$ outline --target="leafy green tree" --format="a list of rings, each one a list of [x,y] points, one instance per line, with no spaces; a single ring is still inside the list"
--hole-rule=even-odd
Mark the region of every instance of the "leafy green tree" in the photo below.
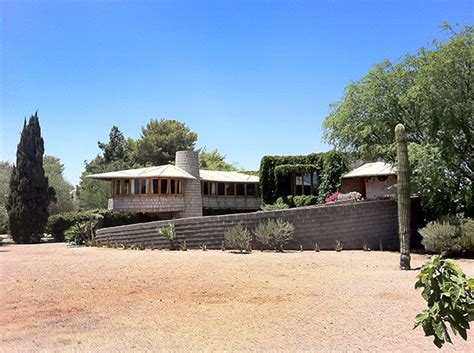
[[[129,161],[130,158],[129,143],[125,138],[123,134],[117,126],[113,125],[109,134],[109,143],[104,143],[99,141],[98,144],[99,148],[103,151],[103,158],[105,163],[109,163],[117,161]]]
[[[7,200],[9,192],[9,182],[13,165],[7,161],[0,161],[0,234],[6,233],[8,229],[8,217],[6,207]]]
[[[237,171],[237,168],[232,164],[226,162],[226,156],[222,154],[216,149],[208,153],[204,147],[201,151],[199,156],[200,160],[200,167],[207,170],[226,171]]]
[[[37,112],[30,117],[28,124],[25,121],[20,140],[17,148],[16,163],[12,170],[10,181],[10,190],[6,206],[8,212],[10,233],[14,241],[18,243],[27,243],[38,242],[44,232],[48,218],[48,206],[51,200],[55,199],[53,188],[49,187],[47,178],[44,171],[43,166],[44,142],[41,136],[41,131]]]
[[[51,202],[48,208],[49,214],[52,215],[62,212],[66,212],[75,210],[76,206],[72,197],[72,192],[74,189],[73,185],[66,181],[63,175],[64,166],[57,157],[45,155],[43,159],[43,166],[45,174],[48,178],[49,185],[54,188],[56,195],[56,202]]]
[[[77,194],[79,201],[79,208],[84,209],[107,208],[108,200],[111,196],[111,192],[110,183],[106,181],[92,180],[86,178],[87,175],[137,167],[131,160],[131,156],[135,141],[131,139],[125,139],[121,131],[114,125],[111,129],[109,135],[109,141],[106,143],[98,141],[98,145],[102,152],[89,162],[85,161],[85,169],[81,176],[81,180],[77,190]]]
[[[162,165],[174,162],[176,151],[183,150],[193,150],[197,139],[197,134],[191,131],[184,123],[174,120],[162,119],[158,120],[152,119],[146,126],[142,128],[142,133],[140,138],[136,143],[133,153],[133,159],[134,163],[142,165]]]
[[[432,49],[421,48],[416,54],[406,55],[398,64],[387,61],[377,65],[362,79],[347,86],[342,101],[331,106],[331,111],[324,123],[324,140],[339,148],[353,153],[357,157],[367,160],[382,158],[389,161],[395,161],[395,145],[393,141],[393,127],[402,122],[406,129],[408,142],[420,145],[427,151],[436,149],[438,159],[445,168],[441,171],[448,182],[440,179],[430,180],[430,174],[419,174],[412,187],[418,191],[428,214],[464,212],[472,215],[474,198],[472,184],[474,161],[473,133],[474,129],[473,109],[472,78],[473,58],[472,54],[474,31],[473,26],[465,26],[457,34],[447,25],[443,25],[452,35],[446,43],[434,42]],[[445,203],[438,203],[432,196],[432,188],[442,194]],[[440,181],[442,185],[436,185],[435,181]],[[429,183],[431,191],[425,188]],[[413,169],[419,167],[414,163]]]

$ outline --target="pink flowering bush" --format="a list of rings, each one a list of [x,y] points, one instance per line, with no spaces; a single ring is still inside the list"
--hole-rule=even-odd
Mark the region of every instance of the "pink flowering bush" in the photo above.
[[[331,203],[336,202],[339,196],[343,194],[341,192],[337,192],[333,194],[332,194],[325,199],[325,203]]]

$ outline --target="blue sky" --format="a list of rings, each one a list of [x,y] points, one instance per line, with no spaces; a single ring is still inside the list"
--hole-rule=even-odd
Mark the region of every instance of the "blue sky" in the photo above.
[[[99,152],[97,140],[106,141],[111,125],[117,125],[127,137],[139,138],[141,128],[152,118],[168,118],[183,121],[198,134],[198,147],[217,148],[242,168],[257,169],[262,156],[268,154],[306,154],[330,149],[322,141],[322,123],[329,110],[329,105],[340,99],[347,84],[362,77],[373,65],[386,59],[395,60],[423,46],[429,46],[433,38],[442,40],[446,38],[439,26],[444,21],[454,24],[473,24],[473,1],[263,1],[225,0],[203,1],[2,1],[0,5],[1,26],[0,69],[0,159],[13,161],[24,117],[38,110],[47,154],[59,157],[65,165],[65,176],[74,184],[78,183],[84,160],[90,160]]]

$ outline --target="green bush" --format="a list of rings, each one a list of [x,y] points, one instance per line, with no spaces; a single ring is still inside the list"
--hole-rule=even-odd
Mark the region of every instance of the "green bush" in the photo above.
[[[245,251],[250,251],[250,243],[252,238],[250,233],[248,229],[239,224],[232,227],[226,230],[224,234],[225,244],[228,248],[239,250],[240,252]]]
[[[273,204],[268,204],[270,205],[264,204],[261,207],[262,212],[263,211],[271,211],[284,209],[288,209],[289,207],[288,205],[281,200],[281,198],[280,198]]]
[[[9,230],[8,227],[8,217],[0,217],[0,234],[7,234]]]
[[[98,226],[104,217],[99,214],[92,214],[88,220],[79,222],[75,224],[70,227],[64,232],[65,238],[68,242],[73,242],[78,245],[81,245],[87,243],[92,243],[95,238],[95,232]]]
[[[254,232],[256,240],[263,245],[268,246],[278,251],[282,252],[284,245],[294,238],[294,227],[291,223],[283,221],[282,219],[272,220],[274,219],[269,219],[266,221],[258,224]]]
[[[422,237],[422,243],[424,246],[426,251],[439,254],[446,256],[452,256],[469,255],[474,254],[474,219],[466,219],[461,216],[451,216],[440,220],[440,221],[431,222],[425,227],[419,230]]]
[[[97,228],[101,228],[124,225],[159,220],[158,216],[151,216],[146,214],[130,213],[120,212],[103,209],[98,209],[94,210],[69,212],[60,213],[49,217],[46,231],[53,236],[56,241],[65,241],[65,231],[72,226],[78,223],[90,220],[91,215],[98,214],[104,217],[97,226]]]
[[[157,229],[157,232],[158,236],[165,237],[169,242],[170,243],[169,248],[171,250],[176,250],[177,248],[175,241],[176,233],[176,229],[175,222],[176,221],[172,220],[167,227],[162,227]]]
[[[263,207],[270,207],[264,210],[269,210],[289,208],[308,206],[314,205],[318,203],[318,197],[313,195],[300,195],[294,196],[288,195],[290,196],[283,196],[279,197],[273,205],[266,205]],[[286,205],[286,207],[283,206]]]
[[[447,259],[443,259],[437,255],[431,258],[422,268],[419,275],[417,276],[418,280],[415,285],[415,289],[422,288],[422,297],[427,301],[428,307],[416,316],[414,329],[421,325],[424,331],[426,336],[434,336],[434,344],[440,349],[445,342],[452,342],[448,332],[446,323],[448,323],[455,334],[459,333],[464,340],[467,340],[467,331],[470,327],[469,322],[474,319],[474,277],[467,278],[459,266],[456,265],[453,260]]]

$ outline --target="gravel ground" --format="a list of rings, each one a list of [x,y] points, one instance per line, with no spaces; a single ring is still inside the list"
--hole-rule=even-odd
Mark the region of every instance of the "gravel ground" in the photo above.
[[[256,252],[246,255],[217,251],[190,251],[184,252],[123,250],[99,248],[71,248],[63,244],[40,244],[36,245],[5,245],[0,248],[0,351],[91,351],[98,352],[121,351],[301,351],[436,351],[431,339],[424,337],[421,329],[413,330],[414,316],[425,307],[420,293],[414,290],[416,271],[400,271],[397,267],[399,255],[395,253],[349,251],[337,252],[290,252],[286,253]],[[448,346],[446,351],[473,351],[474,346],[456,337],[454,346]],[[466,274],[474,275],[474,260],[459,260]],[[425,256],[413,255],[412,266],[419,267],[427,260]]]

